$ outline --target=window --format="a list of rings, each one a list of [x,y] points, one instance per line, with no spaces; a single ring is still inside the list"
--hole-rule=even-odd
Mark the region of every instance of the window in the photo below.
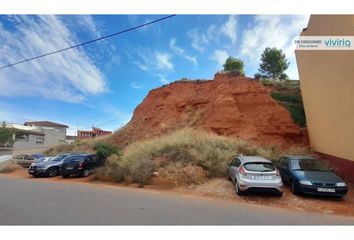
[[[44,144],[44,138],[42,137],[37,137],[36,142],[36,144]]]
[[[250,162],[252,163],[247,163],[243,165],[245,169],[249,171],[262,172],[270,172],[275,170],[275,166],[271,163],[265,162]]]
[[[34,158],[33,157],[29,155],[25,155],[24,159],[27,160],[34,160]]]
[[[28,142],[29,140],[29,135],[18,133],[16,133],[15,137],[15,141],[20,142]]]
[[[89,163],[95,163],[96,162],[96,158],[93,154],[92,156],[89,156],[86,161]]]
[[[292,159],[291,162],[291,168],[292,170],[311,171],[329,171],[330,168],[329,167],[326,163],[317,159]]]

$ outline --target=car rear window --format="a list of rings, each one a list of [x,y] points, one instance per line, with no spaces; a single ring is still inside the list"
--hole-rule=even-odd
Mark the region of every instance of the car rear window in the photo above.
[[[74,156],[67,158],[63,161],[66,162],[79,162],[83,160],[84,158],[84,156]]]
[[[252,162],[250,163],[246,163],[243,165],[245,169],[249,171],[262,172],[266,172],[273,171],[275,170],[275,166],[271,163],[265,162]]]

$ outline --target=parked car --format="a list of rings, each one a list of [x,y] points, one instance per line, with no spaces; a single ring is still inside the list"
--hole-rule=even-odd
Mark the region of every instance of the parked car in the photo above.
[[[47,157],[43,154],[32,154],[31,156],[36,159],[39,159]]]
[[[282,156],[277,163],[277,166],[280,172],[283,181],[289,185],[293,193],[296,194],[300,193],[316,195],[325,195],[329,196],[342,197],[346,195],[347,191],[347,186],[345,182],[338,176],[333,172],[325,162],[318,159],[314,157],[308,156]]]
[[[233,181],[235,187],[235,191],[237,195],[241,195],[247,191],[262,191],[273,192],[282,197],[283,189],[283,184],[280,175],[278,171],[272,162],[264,158],[256,156],[239,156],[232,160],[228,165],[228,175],[229,179]]]
[[[16,163],[23,167],[28,168],[33,162],[40,161],[45,157],[45,155],[39,154],[31,154],[33,155],[27,154],[20,154],[22,155],[18,155],[13,158]]]
[[[101,161],[98,161],[98,160],[95,154],[79,154],[71,156],[70,156],[64,159],[61,170],[62,172],[62,177],[67,178],[71,175],[77,175],[85,177],[87,176],[94,171],[97,167],[101,166]]]
[[[70,153],[66,153],[53,157],[47,157],[45,158],[41,161],[32,163],[29,168],[28,171],[29,174],[34,176],[35,177],[40,176],[44,176],[53,177],[59,175],[61,172],[61,166],[63,162],[64,159],[70,155],[72,155]]]

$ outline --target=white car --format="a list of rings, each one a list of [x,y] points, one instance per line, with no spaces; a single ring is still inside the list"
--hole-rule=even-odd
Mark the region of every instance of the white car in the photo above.
[[[262,157],[254,156],[239,156],[232,160],[228,165],[228,175],[229,179],[233,181],[235,187],[235,191],[237,195],[241,195],[245,192],[257,191],[270,192],[275,192],[278,196],[282,196],[283,190],[283,183],[279,172],[275,166],[272,162]]]

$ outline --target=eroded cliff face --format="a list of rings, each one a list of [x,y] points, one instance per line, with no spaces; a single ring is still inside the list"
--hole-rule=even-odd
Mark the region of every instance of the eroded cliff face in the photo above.
[[[258,145],[276,145],[285,148],[296,145],[302,146],[307,144],[306,130],[299,128],[292,120],[289,112],[271,98],[270,91],[261,84],[250,78],[229,74],[216,74],[214,80],[202,81],[180,81],[150,91],[143,101],[135,110],[131,120],[122,131],[118,132],[113,136],[112,140],[118,143],[135,141],[161,135],[180,128],[191,127],[199,130],[210,131],[220,135],[236,137],[251,141]]]

